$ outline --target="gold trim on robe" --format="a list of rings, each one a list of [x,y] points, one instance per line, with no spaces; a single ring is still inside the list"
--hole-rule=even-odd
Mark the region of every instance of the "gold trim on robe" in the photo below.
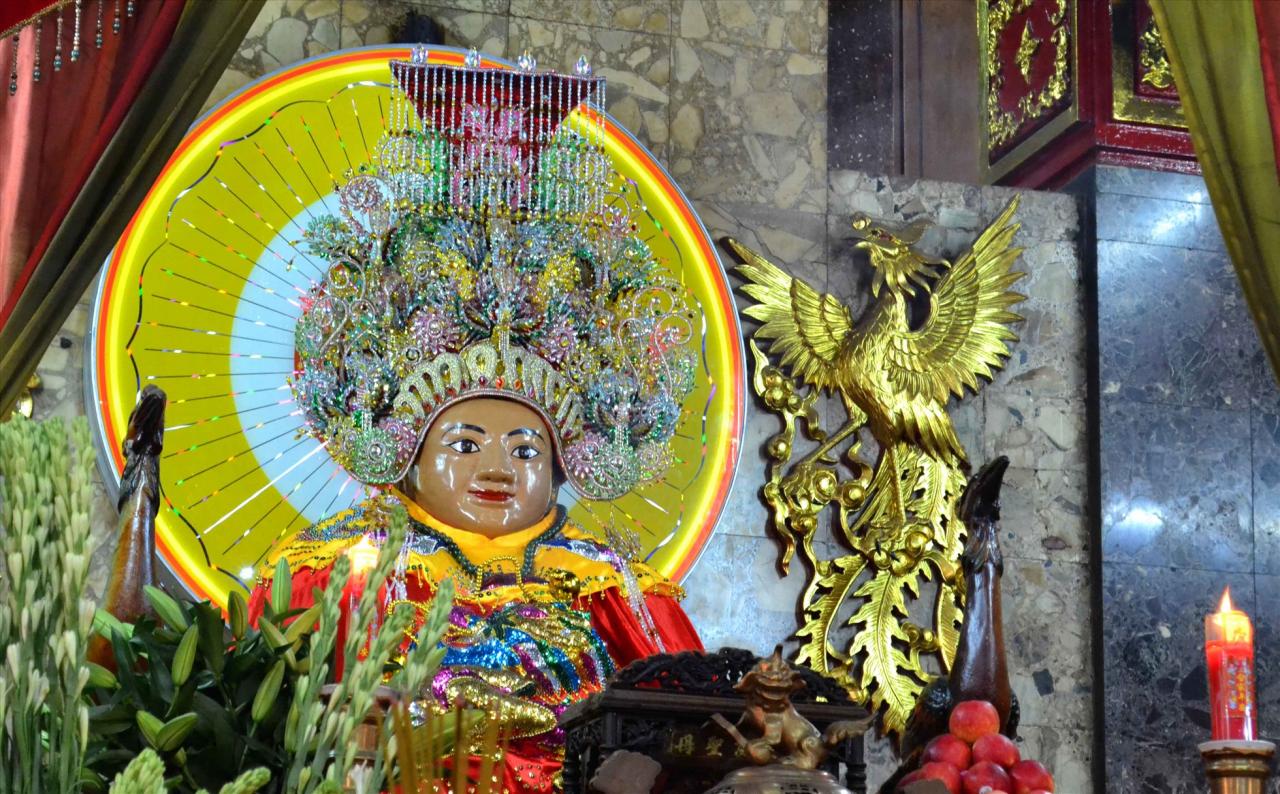
[[[564,601],[566,590],[577,596],[590,596],[615,587],[626,593],[625,573],[616,566],[617,555],[599,538],[567,520],[556,532],[548,533],[559,516],[556,508],[530,528],[492,538],[442,523],[394,487],[366,501],[303,530],[271,553],[259,575],[260,581],[271,578],[277,561],[283,556],[294,573],[303,568],[322,570],[366,536],[378,548],[390,509],[398,503],[408,511],[411,521],[427,528],[429,532],[410,532],[404,570],[416,573],[425,582],[438,582],[450,577],[474,599],[489,595],[509,599],[508,595],[482,588],[484,578],[504,573],[524,589],[526,600],[537,602]],[[621,561],[631,569],[643,593],[683,599],[684,590],[641,561]],[[521,581],[526,551],[531,543],[536,543],[530,581]]]

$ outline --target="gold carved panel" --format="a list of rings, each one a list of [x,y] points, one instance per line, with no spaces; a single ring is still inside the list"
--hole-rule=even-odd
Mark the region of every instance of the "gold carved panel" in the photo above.
[[[1112,114],[1116,120],[1186,129],[1186,122],[1176,89],[1164,44],[1147,0],[1114,0],[1111,6],[1112,93]]]
[[[983,169],[993,178],[1005,173],[1078,119],[1078,97],[1076,9],[1074,0],[980,0],[977,5],[981,78]]]

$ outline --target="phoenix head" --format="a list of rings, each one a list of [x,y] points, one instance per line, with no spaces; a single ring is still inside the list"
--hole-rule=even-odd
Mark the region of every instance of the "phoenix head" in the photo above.
[[[886,285],[893,294],[911,297],[916,296],[916,285],[927,289],[930,279],[938,279],[939,273],[934,265],[949,265],[946,260],[927,257],[913,247],[922,237],[929,225],[928,221],[918,220],[896,231],[882,224],[878,224],[865,214],[859,213],[853,217],[852,228],[859,240],[855,247],[868,251],[871,263],[875,271],[872,284],[872,296],[879,297],[881,288]]]

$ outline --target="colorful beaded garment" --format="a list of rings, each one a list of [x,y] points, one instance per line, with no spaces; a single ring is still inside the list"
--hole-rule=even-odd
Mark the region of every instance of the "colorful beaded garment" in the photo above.
[[[464,702],[484,708],[510,735],[535,739],[541,746],[554,747],[562,740],[554,725],[563,707],[601,689],[614,668],[610,653],[592,626],[590,615],[578,607],[582,599],[612,588],[625,595],[646,632],[660,648],[662,642],[643,602],[646,594],[682,598],[682,590],[642,563],[631,561],[566,520],[561,506],[537,524],[521,532],[492,539],[445,527],[398,491],[389,491],[301,532],[280,553],[292,570],[322,570],[364,538],[377,547],[385,540],[388,514],[397,503],[409,511],[410,535],[403,547],[385,597],[387,613],[403,602],[424,610],[426,605],[412,598],[409,582],[432,583],[451,577],[458,587],[449,629],[443,641],[446,653],[432,691],[440,704]],[[408,641],[416,632],[416,625],[405,634]]]

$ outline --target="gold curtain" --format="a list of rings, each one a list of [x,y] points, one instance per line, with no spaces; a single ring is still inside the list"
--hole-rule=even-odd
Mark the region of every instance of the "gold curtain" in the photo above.
[[[1187,0],[1151,0],[1152,9],[1166,46],[1194,144],[1221,231],[1274,372],[1280,374],[1280,222],[1280,186],[1260,54],[1254,3],[1249,0],[1216,0],[1212,2],[1191,2]]]

